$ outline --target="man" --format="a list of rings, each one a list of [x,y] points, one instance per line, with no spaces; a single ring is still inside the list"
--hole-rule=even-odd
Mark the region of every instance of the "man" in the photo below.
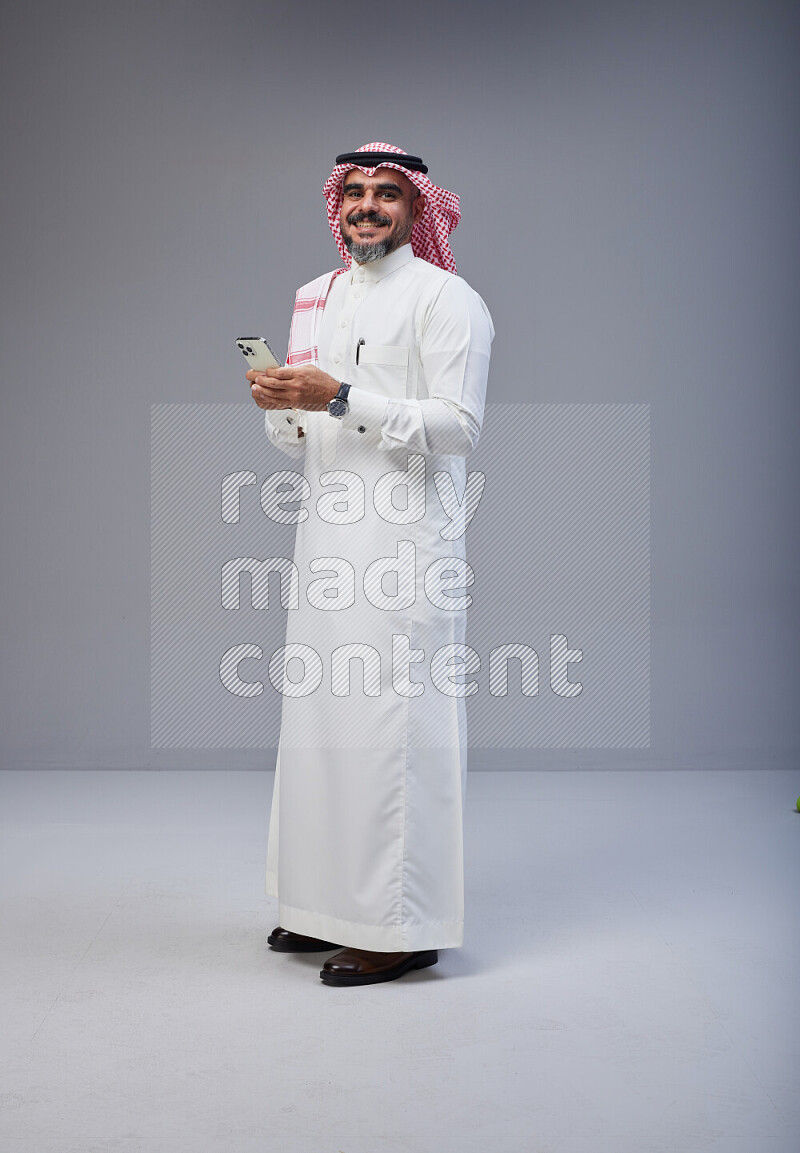
[[[303,462],[303,479],[283,473],[292,490],[278,499],[300,502],[294,558],[297,574],[336,574],[313,578],[288,618],[286,647],[274,655],[269,672],[283,693],[281,730],[269,833],[266,891],[279,901],[280,924],[268,938],[276,951],[310,952],[345,948],[326,961],[320,975],[327,985],[360,985],[388,981],[437,962],[439,949],[463,944],[463,867],[462,810],[466,784],[465,689],[453,664],[465,639],[466,585],[470,583],[462,533],[453,532],[454,515],[465,496],[467,454],[478,439],[483,415],[493,325],[485,304],[458,275],[447,238],[460,219],[458,197],[431,183],[421,159],[380,141],[341,156],[324,187],[330,225],[345,266],[306,285],[297,292],[287,367],[247,373],[270,440]]]

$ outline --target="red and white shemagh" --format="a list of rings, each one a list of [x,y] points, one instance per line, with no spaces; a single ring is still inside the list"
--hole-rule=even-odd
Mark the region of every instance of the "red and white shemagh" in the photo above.
[[[455,261],[447,239],[460,220],[460,208],[458,195],[437,186],[423,173],[404,168],[401,157],[405,155],[404,150],[383,142],[374,142],[360,147],[355,151],[368,153],[381,152],[397,153],[398,163],[383,161],[377,167],[398,169],[416,186],[425,198],[425,207],[420,219],[415,223],[411,239],[412,249],[415,255],[453,274],[457,273]],[[356,167],[371,177],[377,169],[347,162],[335,166],[323,189],[327,204],[328,221],[339,251],[346,266],[350,267],[350,257],[341,233],[339,221],[343,199],[343,183],[345,174]]]
[[[336,276],[346,271],[345,267],[324,274],[299,290],[296,294],[294,309],[291,322],[286,365],[310,364],[318,365],[318,334],[323,311],[330,288]]]
[[[339,221],[343,199],[343,181],[346,173],[357,167],[371,177],[377,168],[344,163],[335,166],[323,189],[327,204],[327,214],[330,227],[345,266],[325,274],[298,291],[291,324],[287,362],[289,366],[304,363],[318,364],[318,333],[323,310],[334,278],[350,267],[350,256],[341,233]],[[425,196],[425,208],[412,233],[411,246],[415,255],[455,275],[458,271],[447,238],[460,221],[459,199],[457,195],[433,184],[425,174],[403,167],[401,157],[407,154],[401,149],[383,142],[374,142],[358,148],[358,152],[389,152],[398,154],[398,163],[382,162],[377,167],[394,168],[402,172]]]

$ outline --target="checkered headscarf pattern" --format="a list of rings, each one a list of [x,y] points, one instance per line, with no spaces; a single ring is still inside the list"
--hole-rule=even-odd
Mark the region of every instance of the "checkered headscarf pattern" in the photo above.
[[[404,168],[400,158],[406,154],[404,150],[383,142],[374,142],[360,147],[356,152],[389,152],[398,154],[398,163],[382,162],[379,167],[394,168],[402,172],[418,189],[425,198],[425,208],[412,233],[411,244],[414,255],[452,273],[457,274],[455,261],[447,239],[460,220],[459,199],[457,195],[435,185],[425,174]],[[345,266],[350,267],[350,256],[341,234],[339,220],[343,198],[343,182],[345,174],[356,167],[371,176],[377,168],[345,163],[336,166],[322,189],[327,203],[328,222]]]
[[[337,275],[346,272],[344,267],[331,272],[326,273],[297,290],[290,330],[287,365],[309,364],[318,365],[318,336],[322,315],[329,291]]]

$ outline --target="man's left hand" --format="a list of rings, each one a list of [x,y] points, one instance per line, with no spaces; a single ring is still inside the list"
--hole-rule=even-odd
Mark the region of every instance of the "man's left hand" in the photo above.
[[[264,409],[278,409],[295,408],[307,411],[323,411],[339,390],[340,382],[315,366],[306,364],[289,367],[270,368],[264,371],[251,370],[246,373],[246,377],[251,383],[251,393],[257,405]]]

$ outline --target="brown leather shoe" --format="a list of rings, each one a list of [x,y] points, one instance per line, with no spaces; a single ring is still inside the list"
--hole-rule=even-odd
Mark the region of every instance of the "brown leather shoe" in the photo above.
[[[438,963],[438,950],[430,950],[411,952],[376,952],[347,948],[326,961],[320,973],[323,982],[330,985],[343,986],[364,985],[393,980],[412,970],[430,966]]]
[[[294,933],[278,925],[266,939],[273,950],[277,951],[301,953],[325,951],[340,948],[338,944],[307,936]]]

